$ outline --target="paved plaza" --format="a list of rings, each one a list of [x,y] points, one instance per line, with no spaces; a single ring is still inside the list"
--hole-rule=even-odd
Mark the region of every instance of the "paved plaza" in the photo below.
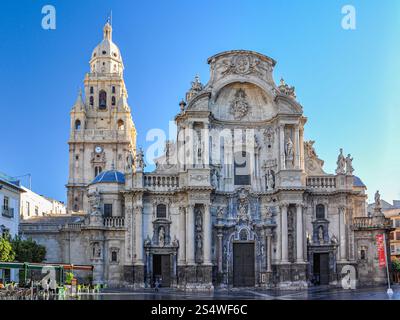
[[[134,291],[126,289],[107,289],[96,295],[82,295],[78,298],[82,300],[88,299],[93,300],[400,300],[400,285],[396,285],[392,287],[394,294],[390,297],[386,294],[387,287],[367,287],[354,290],[347,290],[322,286],[318,287],[313,287],[306,290],[295,291],[244,289],[216,290],[212,293],[190,292],[185,292],[167,288],[161,289],[157,293],[153,289],[137,290]]]

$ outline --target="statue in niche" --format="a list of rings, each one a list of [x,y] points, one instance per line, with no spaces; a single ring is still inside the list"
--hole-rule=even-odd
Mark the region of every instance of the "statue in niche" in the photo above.
[[[132,172],[132,168],[134,164],[134,159],[132,153],[129,153],[127,157],[127,163],[126,170],[129,174],[130,173]]]
[[[202,250],[203,246],[202,241],[202,235],[201,233],[197,233],[196,238],[196,261],[201,260],[202,256]]]
[[[267,220],[271,220],[273,215],[273,214],[272,210],[270,206],[267,206],[265,207],[266,209],[265,213],[266,211],[265,217]]]
[[[224,212],[224,208],[223,207],[219,207],[218,211],[217,212],[217,219],[223,219]]]
[[[267,191],[270,191],[274,189],[275,185],[275,179],[273,173],[273,171],[272,170],[268,170],[267,173],[266,177],[267,183]]]
[[[240,201],[239,199],[238,212],[238,217],[242,219],[246,219],[247,217],[247,206],[246,202],[242,199]]]
[[[289,160],[293,159],[293,143],[290,137],[288,137],[286,142],[285,149],[285,154],[287,159]]]
[[[195,129],[194,147],[194,149],[196,153],[196,157],[197,163],[201,163],[202,155],[203,154],[202,145],[201,132],[199,128]]]
[[[318,239],[321,245],[322,244],[324,243],[324,230],[323,226],[319,226],[318,231]]]
[[[344,174],[345,172],[346,160],[344,156],[343,155],[343,150],[341,147],[340,152],[337,161],[337,165],[336,174]]]
[[[164,247],[165,245],[165,231],[163,226],[162,225],[159,229],[159,245],[160,247]]]
[[[212,186],[217,189],[218,187],[218,177],[217,170],[214,169],[212,172],[211,181]]]
[[[352,165],[353,157],[352,159],[350,154],[348,154],[345,160],[346,164],[346,174],[348,175],[352,175],[354,171],[354,169]]]
[[[195,211],[196,220],[195,223],[196,231],[201,231],[202,229],[202,213],[200,208],[196,208]]]
[[[93,244],[92,251],[93,249],[92,254],[93,258],[101,258],[101,251],[100,244],[97,242],[96,242]]]

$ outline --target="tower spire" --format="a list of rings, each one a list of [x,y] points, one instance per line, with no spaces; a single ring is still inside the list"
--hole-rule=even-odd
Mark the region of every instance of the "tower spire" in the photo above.
[[[108,40],[111,41],[112,39],[112,27],[110,23],[110,19],[108,18],[106,23],[103,29],[104,39],[104,40]]]

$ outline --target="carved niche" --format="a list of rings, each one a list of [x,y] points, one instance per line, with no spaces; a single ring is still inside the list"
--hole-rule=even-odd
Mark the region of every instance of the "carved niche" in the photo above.
[[[230,109],[230,113],[233,115],[235,120],[239,120],[246,116],[248,114],[250,106],[249,105],[247,101],[247,96],[244,90],[240,88],[236,91],[235,96],[235,97],[231,103]]]

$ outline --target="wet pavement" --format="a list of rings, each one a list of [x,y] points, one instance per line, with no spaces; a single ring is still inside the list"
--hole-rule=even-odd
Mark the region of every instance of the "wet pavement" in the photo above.
[[[324,287],[314,287],[303,290],[296,291],[292,290],[269,290],[247,289],[236,289],[224,290],[216,289],[213,293],[199,292],[185,292],[167,288],[163,288],[156,292],[152,289],[137,290],[121,289],[107,289],[98,294],[92,295],[82,295],[77,299],[86,300],[84,299],[95,300],[400,300],[400,286],[396,285],[392,287],[394,293],[391,297],[386,293],[387,287],[378,287],[360,288],[353,290],[345,290],[340,288]]]

